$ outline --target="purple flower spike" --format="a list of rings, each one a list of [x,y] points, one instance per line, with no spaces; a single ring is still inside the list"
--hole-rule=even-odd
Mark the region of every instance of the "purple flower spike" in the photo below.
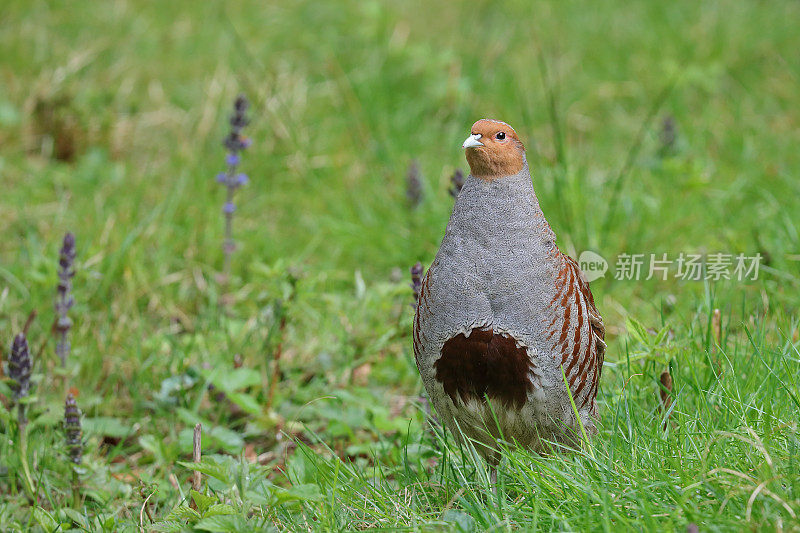
[[[21,333],[16,335],[13,341],[9,358],[8,365],[9,378],[12,380],[11,386],[14,399],[18,400],[27,396],[29,392],[30,386],[32,363],[27,340],[24,334]]]
[[[63,425],[65,432],[65,448],[71,462],[79,466],[82,461],[83,447],[80,414],[74,395],[70,392],[66,398]]]
[[[418,207],[422,201],[423,197],[422,178],[418,162],[416,160],[412,160],[407,171],[406,182],[406,196],[409,203],[412,208]]]
[[[248,124],[249,122],[245,114],[249,104],[245,96],[243,95],[239,95],[234,102],[234,112],[230,118],[230,122],[232,129],[238,131]]]
[[[75,273],[74,268],[74,261],[76,256],[75,243],[75,236],[68,231],[64,236],[59,258],[57,291],[55,305],[55,310],[57,315],[56,324],[56,329],[59,335],[56,347],[56,352],[61,362],[62,367],[66,365],[66,361],[69,355],[71,347],[69,339],[69,333],[73,323],[69,317],[68,312],[74,304],[74,299],[71,293],[72,285],[72,279]]]
[[[23,333],[19,333],[15,337],[12,344],[8,362],[8,376],[11,380],[11,388],[13,392],[13,399],[17,402],[18,414],[18,422],[20,427],[24,427],[27,423],[26,409],[27,405],[22,399],[28,396],[31,385],[32,361],[27,340]]]
[[[421,292],[422,286],[422,279],[425,271],[420,261],[415,264],[410,268],[411,278],[411,283],[410,285],[413,291],[414,301],[415,299],[414,306],[416,306],[418,300]]]
[[[227,197],[222,209],[225,216],[225,239],[223,245],[223,250],[225,259],[224,270],[225,279],[229,278],[231,263],[231,257],[235,249],[235,244],[232,234],[232,223],[235,206],[233,202],[235,190],[249,182],[247,176],[237,172],[241,160],[240,152],[251,144],[250,140],[242,135],[242,129],[250,123],[246,115],[249,104],[245,96],[241,95],[235,99],[233,114],[229,117],[230,131],[222,142],[228,151],[226,158],[227,172],[218,176],[217,181],[225,185],[227,190]]]
[[[457,169],[451,177],[450,180],[451,185],[449,189],[450,195],[454,198],[456,198],[463,187],[465,182],[464,174],[461,169]]]

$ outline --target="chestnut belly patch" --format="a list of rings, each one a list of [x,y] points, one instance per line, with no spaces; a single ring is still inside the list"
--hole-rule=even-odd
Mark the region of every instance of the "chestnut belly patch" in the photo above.
[[[434,363],[435,379],[441,383],[446,393],[455,404],[458,396],[464,403],[473,398],[484,402],[486,397],[498,400],[507,408],[521,408],[527,400],[527,394],[533,390],[533,384],[530,377],[533,370],[533,365],[525,347],[518,347],[513,338],[505,334],[495,334],[492,329],[473,329],[468,337],[461,332],[444,343],[441,352],[441,357]]]

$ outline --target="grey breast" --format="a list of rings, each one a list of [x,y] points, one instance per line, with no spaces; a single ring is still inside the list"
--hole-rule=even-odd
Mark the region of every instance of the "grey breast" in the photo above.
[[[497,332],[505,332],[527,347],[539,366],[555,367],[555,359],[544,356],[550,351],[544,337],[547,308],[554,295],[557,265],[554,259],[555,236],[540,210],[527,165],[517,174],[488,182],[469,175],[457,199],[440,248],[427,276],[424,301],[420,302],[416,324],[419,329],[420,342],[418,362],[427,386],[432,378],[433,364],[440,356],[443,343],[460,333],[467,334],[474,328],[491,327]]]

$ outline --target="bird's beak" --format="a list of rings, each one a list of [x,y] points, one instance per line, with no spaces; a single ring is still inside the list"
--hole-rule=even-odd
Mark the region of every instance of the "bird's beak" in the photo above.
[[[478,140],[482,137],[480,134],[471,134],[464,142],[462,146],[464,149],[477,147],[484,146],[484,144]]]

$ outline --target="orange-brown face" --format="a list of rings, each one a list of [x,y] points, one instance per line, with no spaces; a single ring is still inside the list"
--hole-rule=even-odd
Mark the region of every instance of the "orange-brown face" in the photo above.
[[[463,144],[466,151],[466,158],[470,166],[472,175],[482,179],[491,180],[518,173],[523,167],[525,150],[514,129],[504,122],[490,119],[483,119],[474,123],[471,129],[471,134]]]

